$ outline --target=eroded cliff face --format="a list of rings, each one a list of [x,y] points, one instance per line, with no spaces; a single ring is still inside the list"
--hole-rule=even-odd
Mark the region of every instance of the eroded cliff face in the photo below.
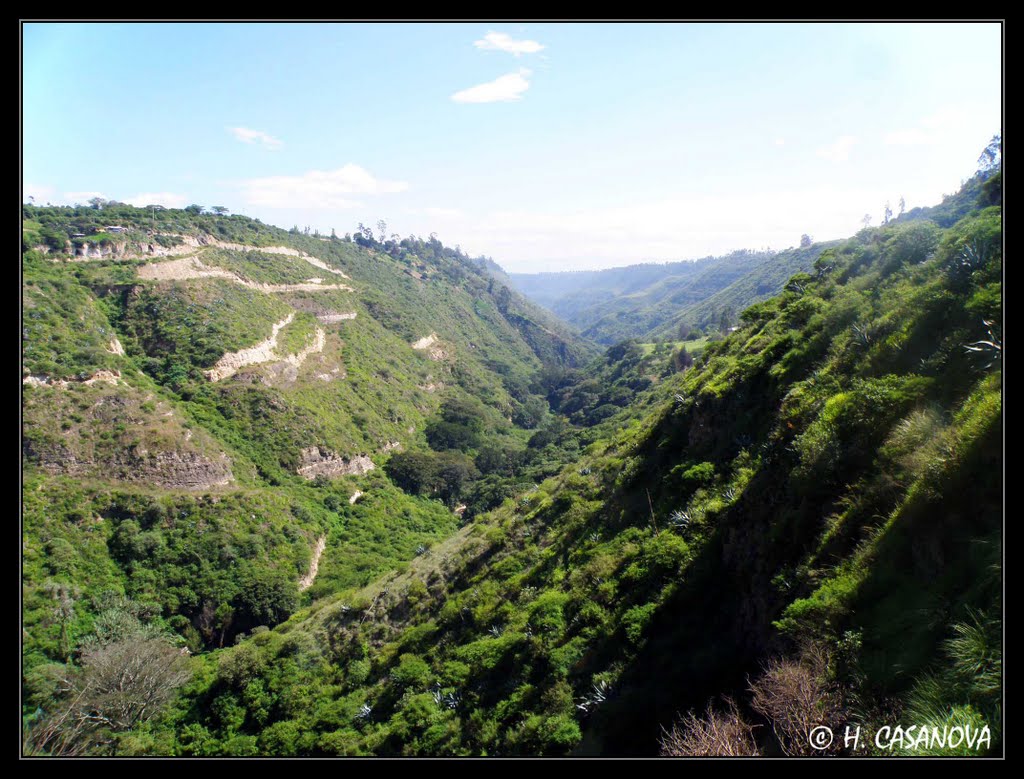
[[[300,463],[297,473],[310,481],[318,476],[333,477],[347,475],[361,475],[376,468],[373,462],[367,455],[362,454],[349,458],[338,454],[328,449],[318,446],[312,446],[302,450],[300,457]]]
[[[204,490],[229,484],[233,479],[231,459],[203,432],[195,433],[170,405],[140,390],[121,384],[62,383],[58,385],[33,384],[25,396],[25,414],[35,422],[23,441],[23,450],[27,460],[49,474],[146,484],[169,489]]]

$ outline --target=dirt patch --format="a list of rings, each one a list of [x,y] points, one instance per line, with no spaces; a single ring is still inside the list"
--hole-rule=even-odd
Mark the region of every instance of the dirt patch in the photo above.
[[[357,490],[350,496],[349,501],[350,505],[354,505],[364,494],[361,490]]]
[[[161,236],[179,239],[180,243],[171,247],[165,247],[156,242],[134,241],[114,241],[102,246],[87,242],[76,248],[74,257],[58,256],[51,258],[56,261],[69,261],[77,262],[103,260],[138,260],[195,254],[197,250],[209,247],[249,252],[258,252],[296,257],[317,268],[347,279],[351,278],[342,271],[331,266],[319,259],[299,250],[282,246],[274,246],[262,247],[225,242],[208,235],[195,236],[166,233]]]
[[[438,337],[435,332],[418,340],[411,345],[413,349],[420,350],[428,349],[438,341]]]
[[[346,313],[330,313],[319,315],[317,317],[319,321],[325,324],[332,324],[341,321],[356,319],[357,313],[355,312],[348,312]]]
[[[197,256],[193,255],[174,260],[150,264],[139,268],[138,273],[140,279],[149,280],[183,280],[209,278],[222,278],[245,287],[268,293],[302,292],[332,290],[354,291],[351,286],[343,284],[324,284],[322,278],[311,278],[302,283],[292,284],[268,284],[249,281],[232,272],[220,268],[208,266],[201,262]]]
[[[376,467],[370,458],[365,455],[360,455],[350,458],[342,457],[336,453],[318,446],[314,446],[302,450],[300,457],[300,464],[297,470],[298,474],[310,481],[320,475],[331,477],[345,475],[362,475]]]
[[[223,278],[246,286],[247,282],[235,274],[219,268],[206,267],[194,254],[179,259],[145,265],[138,269],[139,278],[147,280],[183,280],[205,278]]]
[[[277,246],[262,247],[237,244],[212,239],[208,245],[215,246],[219,248],[241,251],[247,251],[290,256],[299,258],[313,266],[345,278],[350,278],[347,274],[304,252],[289,247]]]
[[[115,386],[122,382],[120,371],[99,370],[83,379],[54,379],[50,377],[37,375],[31,375],[23,377],[23,384],[31,386],[45,386],[61,388],[65,388],[71,384],[82,384],[90,386],[97,383],[107,383]]]
[[[245,366],[258,363],[278,360],[276,350],[278,333],[294,319],[294,311],[284,319],[272,326],[272,336],[252,347],[235,352],[226,354],[210,369],[204,372],[208,379],[215,382],[229,377]]]
[[[441,343],[436,333],[432,333],[422,338],[410,345],[413,349],[427,352],[427,356],[431,359],[437,361],[443,360],[449,358],[449,352],[437,344]]]
[[[310,564],[309,571],[299,580],[298,587],[299,591],[303,591],[309,588],[315,579],[318,571],[320,560],[326,546],[326,535],[322,535],[318,539],[314,548]]]

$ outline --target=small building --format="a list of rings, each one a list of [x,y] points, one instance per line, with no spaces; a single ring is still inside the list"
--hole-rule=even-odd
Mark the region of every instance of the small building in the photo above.
[[[113,233],[124,233],[128,231],[128,227],[116,226],[107,226],[106,231]]]

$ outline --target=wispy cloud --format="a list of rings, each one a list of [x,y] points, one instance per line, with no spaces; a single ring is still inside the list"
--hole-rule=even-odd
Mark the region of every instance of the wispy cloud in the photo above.
[[[534,40],[517,40],[505,33],[490,31],[481,39],[474,42],[475,47],[482,50],[496,50],[506,52],[517,56],[539,52],[546,47]]]
[[[485,103],[519,101],[530,85],[527,79],[531,74],[530,69],[522,68],[517,72],[506,74],[493,81],[471,87],[455,93],[451,96],[452,100],[459,103]]]
[[[144,207],[148,205],[160,205],[170,208],[183,208],[189,201],[185,195],[167,192],[157,192],[155,193],[141,193],[126,199],[126,202],[137,207]]]
[[[779,190],[728,196],[696,194],[611,207],[547,210],[498,210],[482,213],[467,222],[444,227],[470,254],[485,253],[494,256],[506,270],[539,271],[585,267],[613,267],[639,261],[664,261],[724,254],[735,249],[771,246],[778,249],[797,245],[803,232],[823,241],[848,236],[860,229],[859,221],[867,208],[896,198],[885,189],[836,187],[804,190]],[[907,202],[931,202],[927,196],[907,191]],[[736,213],[745,215],[737,222]]]
[[[86,204],[90,199],[95,198],[109,199],[104,193],[96,191],[74,191],[63,193],[63,197],[66,202],[73,203]]]
[[[248,144],[259,144],[268,149],[278,149],[283,145],[283,141],[265,132],[244,127],[231,127],[227,130],[232,133],[236,139]]]
[[[932,134],[918,128],[910,128],[891,132],[885,135],[884,142],[888,145],[913,146],[928,145],[933,144],[936,140]]]
[[[963,125],[968,116],[967,110],[953,105],[944,107],[933,113],[921,119],[920,124],[924,127],[931,130],[937,130],[946,129]]]
[[[855,136],[847,135],[843,135],[831,144],[819,148],[816,152],[818,156],[833,162],[843,162],[848,160],[853,146],[860,142]]]
[[[410,188],[408,182],[379,179],[363,168],[354,164],[347,164],[343,167],[330,171],[313,170],[297,176],[274,176],[245,180],[242,187],[247,204],[277,208],[344,209],[361,205],[352,195],[376,195],[406,191]]]

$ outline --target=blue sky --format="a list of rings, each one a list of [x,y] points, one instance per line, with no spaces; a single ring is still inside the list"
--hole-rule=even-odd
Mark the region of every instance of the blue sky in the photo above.
[[[141,204],[222,206],[288,228],[295,224],[344,233],[385,218],[392,233],[438,236],[515,271],[574,269],[695,258],[739,248],[787,248],[806,232],[821,240],[852,235],[868,212],[879,222],[884,204],[932,205],[973,173],[979,153],[1001,124],[1001,30],[999,24],[207,24],[27,24],[23,26],[23,189],[40,202],[81,203],[96,195]]]

